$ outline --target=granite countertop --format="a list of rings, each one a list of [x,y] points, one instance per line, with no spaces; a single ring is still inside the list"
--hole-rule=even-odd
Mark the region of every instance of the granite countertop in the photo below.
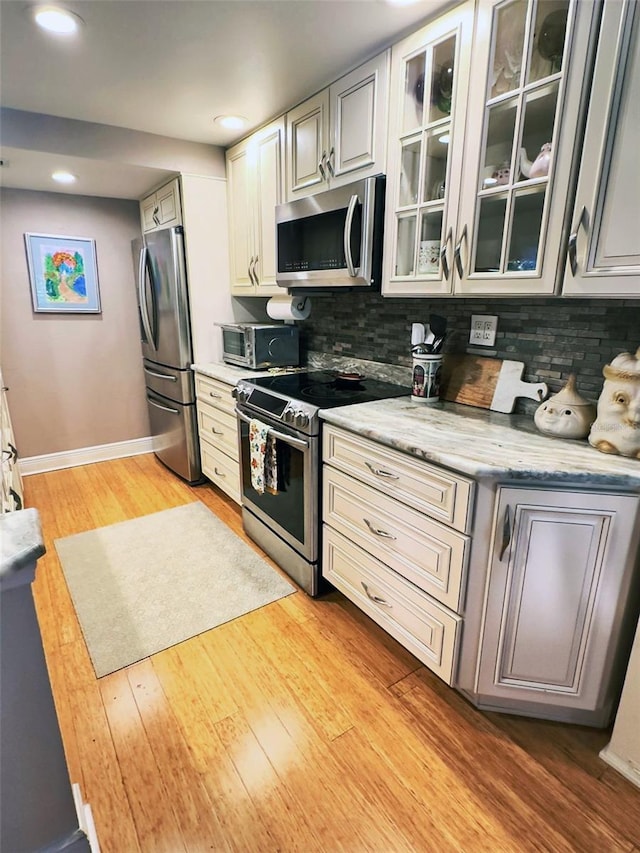
[[[512,479],[532,479],[611,487],[640,489],[640,460],[602,453],[589,445],[587,441],[566,440],[546,436],[538,432],[531,417],[523,415],[508,415],[453,403],[442,402],[431,404],[414,402],[409,396],[322,410],[319,414],[323,420],[391,447],[473,477],[508,477]]]

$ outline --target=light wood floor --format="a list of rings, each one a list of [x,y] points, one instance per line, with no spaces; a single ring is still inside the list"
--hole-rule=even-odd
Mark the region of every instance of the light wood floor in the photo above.
[[[233,851],[262,853],[298,851],[401,853],[405,851],[493,851],[640,851],[640,792],[597,757],[609,738],[608,732],[478,712],[337,593],[316,601],[299,592],[109,676],[96,680],[55,552],[53,539],[200,499],[242,536],[239,509],[209,485],[189,489],[150,455],[26,477],[26,502],[40,511],[48,553],[38,562],[34,593],[71,778],[91,805],[103,853]]]

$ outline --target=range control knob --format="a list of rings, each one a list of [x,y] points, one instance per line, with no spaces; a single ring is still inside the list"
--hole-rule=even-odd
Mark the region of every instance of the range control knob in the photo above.
[[[295,417],[295,413],[290,404],[288,404],[282,416],[284,422],[289,424],[293,423]]]
[[[245,387],[239,387],[235,389],[236,391],[236,399],[240,402],[245,402],[248,398],[250,393]]]
[[[296,414],[295,420],[296,426],[300,427],[304,427],[308,425],[309,421],[309,417],[307,413],[303,410],[298,410]]]

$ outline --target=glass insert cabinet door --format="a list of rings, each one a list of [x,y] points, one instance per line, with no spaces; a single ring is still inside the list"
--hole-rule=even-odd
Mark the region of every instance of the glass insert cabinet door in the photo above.
[[[460,188],[465,115],[473,28],[473,3],[465,3],[397,44],[392,48],[391,85],[391,103],[388,144],[389,159],[387,181],[383,291],[387,295],[421,295],[429,293],[451,294],[453,283],[451,262]]]
[[[595,6],[590,0],[479,0],[469,98],[462,196],[454,253],[455,291],[464,294],[553,294],[557,289],[562,273],[567,200],[580,125],[581,93],[589,66]]]

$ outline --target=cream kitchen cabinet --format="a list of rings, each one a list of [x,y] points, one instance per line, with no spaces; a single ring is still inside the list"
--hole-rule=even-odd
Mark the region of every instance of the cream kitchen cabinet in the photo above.
[[[422,28],[392,47],[388,141],[388,161],[384,249],[383,294],[390,296],[449,295],[453,290],[452,241],[457,233],[458,207],[461,190],[462,163],[474,17],[474,4],[467,2]]]
[[[629,639],[637,614],[637,563],[639,495],[500,486],[497,494],[493,543],[490,559],[474,701],[480,707],[598,726],[608,725],[621,687],[620,652],[629,650]]]
[[[595,44],[598,4],[587,0],[478,0],[474,19],[471,6],[458,7],[422,30],[424,62],[417,45],[413,54],[410,40],[395,47],[391,90],[390,159],[385,246],[386,262],[383,290],[386,295],[459,295],[464,296],[549,295],[559,291],[565,245],[567,201],[571,191],[589,61]],[[405,120],[410,95],[418,104],[418,118],[412,125]],[[429,87],[418,86],[423,64]],[[451,114],[441,115],[447,103],[451,86]],[[472,53],[469,61],[468,32],[473,27]],[[461,113],[466,108],[464,127]]]
[[[2,456],[1,463],[1,496],[0,511],[3,513],[16,510],[21,510],[23,506],[23,485],[18,466],[18,455],[9,411],[7,395],[8,388],[4,384],[1,371],[0,372],[0,448]]]
[[[140,205],[142,226],[143,233],[170,226],[182,224],[179,179],[176,178],[142,200]]]
[[[231,291],[233,295],[256,296],[269,296],[283,292],[276,283],[275,207],[284,201],[285,171],[284,151],[285,141],[285,123],[283,117],[263,128],[227,151],[226,156],[229,220],[229,236]]]
[[[562,294],[570,296],[640,297],[640,170],[638,166],[638,140],[640,136],[640,6],[632,0],[622,0],[604,5],[575,201]]]
[[[333,426],[325,426],[323,437],[323,576],[445,681],[452,685],[462,630],[465,581],[471,540],[466,532],[470,527],[473,508],[474,482]]]
[[[237,423],[235,412],[235,402],[232,393],[235,386],[196,371],[195,376],[196,398],[202,472],[219,488],[232,498],[237,504],[241,504],[241,494]]]
[[[286,117],[287,131],[287,202],[372,175],[386,173],[386,129],[387,125],[389,50],[378,56],[341,78],[328,88],[311,97],[288,112]]]

